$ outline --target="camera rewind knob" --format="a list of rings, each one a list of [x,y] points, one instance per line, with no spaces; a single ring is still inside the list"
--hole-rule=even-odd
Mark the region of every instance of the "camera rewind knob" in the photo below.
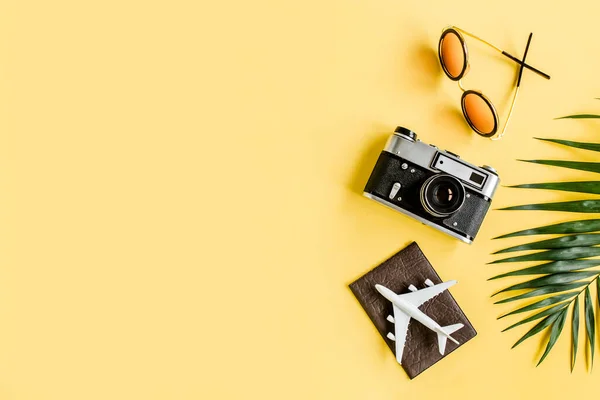
[[[394,132],[404,136],[405,137],[413,142],[417,140],[417,134],[414,132],[406,128],[399,126],[397,126]]]

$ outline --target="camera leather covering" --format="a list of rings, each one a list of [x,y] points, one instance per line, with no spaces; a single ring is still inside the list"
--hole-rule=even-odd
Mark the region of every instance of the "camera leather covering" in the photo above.
[[[409,293],[408,285],[414,284],[418,289],[424,288],[425,279],[430,279],[434,284],[438,284],[442,281],[417,244],[414,242],[354,282],[348,285],[392,352],[395,353],[395,343],[386,337],[388,332],[394,332],[394,324],[386,320],[387,315],[393,315],[392,303],[385,299],[375,288],[375,284],[381,284],[398,294]],[[444,356],[439,353],[436,333],[416,321],[410,321],[404,352],[402,359],[402,366],[408,375],[412,379],[431,366],[447,356],[478,334],[448,290],[435,297],[424,304],[419,308],[442,326],[461,323],[465,326],[451,335],[461,344],[458,345],[448,340]]]
[[[474,195],[471,195],[468,200],[464,202],[462,207],[455,213],[446,219],[443,220],[443,224],[449,228],[458,229],[473,238],[476,236],[487,213],[491,203],[482,198]],[[455,222],[457,225],[453,226]]]

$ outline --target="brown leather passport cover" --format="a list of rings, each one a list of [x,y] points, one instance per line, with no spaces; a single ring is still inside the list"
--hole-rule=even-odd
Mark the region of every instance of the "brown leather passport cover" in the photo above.
[[[414,242],[354,282],[348,285],[391,350],[395,353],[395,343],[386,337],[388,332],[395,333],[393,324],[385,319],[389,315],[393,315],[392,304],[376,291],[374,284],[381,284],[398,294],[409,293],[408,286],[412,284],[419,289],[425,288],[424,280],[429,279],[436,285],[442,281],[417,244]],[[459,323],[466,325],[451,335],[461,344],[457,345],[448,340],[444,357],[439,353],[436,333],[425,327],[417,321],[410,321],[402,361],[402,366],[408,375],[412,379],[474,337],[477,333],[448,290],[423,304],[419,309],[443,326]]]

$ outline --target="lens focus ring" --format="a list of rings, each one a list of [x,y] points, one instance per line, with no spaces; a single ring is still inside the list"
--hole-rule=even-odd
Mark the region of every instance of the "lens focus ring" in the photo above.
[[[461,182],[456,178],[450,175],[444,174],[439,174],[431,177],[425,181],[421,188],[420,195],[421,204],[426,211],[433,216],[441,218],[450,216],[461,208],[465,199],[465,189]]]

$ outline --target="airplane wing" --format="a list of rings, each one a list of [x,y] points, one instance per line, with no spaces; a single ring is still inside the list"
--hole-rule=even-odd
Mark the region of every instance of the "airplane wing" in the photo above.
[[[404,294],[398,294],[399,297],[409,302],[418,307],[427,301],[433,298],[457,283],[456,280],[446,282],[442,283],[413,292]]]
[[[395,339],[395,351],[397,362],[402,365],[402,357],[406,339],[409,323],[411,318],[394,305],[393,309],[394,313]]]

